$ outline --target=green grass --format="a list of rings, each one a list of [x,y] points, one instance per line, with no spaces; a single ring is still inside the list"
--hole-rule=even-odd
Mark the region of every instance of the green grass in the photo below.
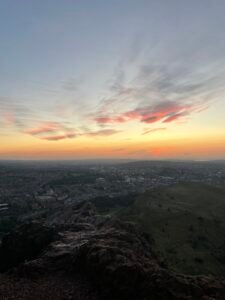
[[[154,240],[152,247],[165,261],[172,270],[189,274],[201,274],[221,276],[225,276],[225,190],[223,189],[196,183],[186,183],[147,192],[139,197],[133,205],[119,212],[119,216],[123,219],[137,222],[144,231],[148,233]]]

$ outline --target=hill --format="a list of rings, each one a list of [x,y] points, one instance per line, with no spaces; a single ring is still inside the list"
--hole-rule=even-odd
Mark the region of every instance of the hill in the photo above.
[[[225,247],[225,189],[214,187],[198,183],[181,183],[173,186],[149,191],[139,196],[132,206],[123,210],[119,213],[120,217],[125,220],[134,221],[140,225],[142,229],[153,239],[154,243],[153,247],[156,252],[161,255],[170,269],[188,274],[200,274],[221,276],[225,276],[225,255],[224,251]]]
[[[202,276],[185,276],[171,271],[163,266],[155,253],[151,251],[152,242],[132,224],[128,222],[122,222],[115,218],[99,215],[92,203],[85,202],[65,207],[63,205],[60,210],[52,210],[44,217],[33,219],[19,225],[3,237],[0,247],[0,299],[35,300],[43,299],[48,300],[78,299],[83,300],[126,300],[130,299],[139,300],[177,300],[196,299],[200,300],[213,299],[225,299],[225,282],[223,278],[219,279]]]

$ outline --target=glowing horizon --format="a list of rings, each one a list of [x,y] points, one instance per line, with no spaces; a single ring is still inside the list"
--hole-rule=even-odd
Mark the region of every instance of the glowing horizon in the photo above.
[[[205,0],[182,2],[177,0],[167,1],[110,1],[106,3],[100,0],[70,1],[66,2],[50,0],[43,2],[21,0],[20,5],[16,2],[3,0],[0,4],[0,33],[2,44],[0,59],[1,66],[0,79],[0,159],[97,159],[104,158],[165,159],[225,159],[225,41],[223,35],[225,24],[223,13],[225,6],[223,1],[214,2]]]

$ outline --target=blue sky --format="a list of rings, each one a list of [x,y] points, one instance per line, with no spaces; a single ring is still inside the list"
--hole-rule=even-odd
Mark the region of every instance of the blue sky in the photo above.
[[[225,4],[224,0],[199,0],[195,1],[173,0],[142,1],[126,0],[103,1],[97,0],[68,1],[0,0],[0,117],[0,135],[8,134],[25,136],[44,127],[47,133],[35,134],[34,139],[46,137],[51,133],[50,140],[54,140],[54,134],[61,137],[77,139],[86,134],[90,137],[100,132],[100,136],[119,134],[130,135],[130,130],[143,138],[148,138],[143,132],[164,127],[165,123],[172,123],[178,120],[187,123],[189,127],[184,128],[176,123],[167,125],[178,135],[193,130],[199,131],[209,127],[208,123],[220,120],[209,128],[221,133],[225,126],[222,116],[225,112],[224,98],[225,68],[225,20],[224,16]],[[163,108],[165,113],[158,116],[158,111]],[[163,134],[160,129],[159,138]]]

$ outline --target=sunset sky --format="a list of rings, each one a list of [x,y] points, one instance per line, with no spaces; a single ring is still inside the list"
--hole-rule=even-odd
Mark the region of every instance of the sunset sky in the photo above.
[[[71,0],[0,0],[0,159],[82,159],[86,158],[193,159],[225,159],[225,0]]]

